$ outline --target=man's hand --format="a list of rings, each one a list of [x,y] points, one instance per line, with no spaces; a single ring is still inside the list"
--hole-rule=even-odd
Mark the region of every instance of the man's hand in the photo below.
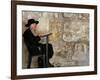
[[[49,34],[41,35],[39,36],[41,37],[45,37],[51,35],[53,33],[47,33]]]

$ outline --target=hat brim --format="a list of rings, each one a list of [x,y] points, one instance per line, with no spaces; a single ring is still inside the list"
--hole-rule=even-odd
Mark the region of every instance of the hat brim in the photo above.
[[[29,27],[31,25],[27,24],[26,23],[25,27]]]
[[[29,24],[29,23],[24,26],[28,27],[32,24],[34,23],[37,24],[39,23],[39,21],[35,21],[33,22]]]
[[[40,21],[35,21],[36,24],[40,23],[38,22]]]

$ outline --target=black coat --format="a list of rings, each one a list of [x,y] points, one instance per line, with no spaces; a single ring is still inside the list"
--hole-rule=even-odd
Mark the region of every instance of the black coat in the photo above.
[[[24,39],[25,42],[27,47],[30,54],[34,56],[37,55],[42,55],[46,53],[46,44],[42,44],[38,42],[41,40],[39,36],[34,36],[36,35],[32,34],[31,30],[28,28],[24,33],[23,35]],[[48,58],[51,58],[53,54],[53,48],[51,44],[48,44]]]

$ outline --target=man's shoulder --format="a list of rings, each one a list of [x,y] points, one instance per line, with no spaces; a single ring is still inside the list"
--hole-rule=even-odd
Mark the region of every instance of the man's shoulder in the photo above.
[[[30,32],[30,31],[29,27],[28,29],[26,29],[24,33],[26,33]]]
[[[23,36],[29,33],[31,31],[28,29],[26,29],[23,34]]]

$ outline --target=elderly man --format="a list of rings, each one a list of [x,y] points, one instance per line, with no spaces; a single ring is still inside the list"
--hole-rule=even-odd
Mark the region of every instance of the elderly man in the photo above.
[[[41,40],[40,35],[39,37],[36,33],[37,24],[40,22],[33,19],[29,19],[27,24],[25,26],[29,28],[24,32],[23,36],[24,38],[24,42],[25,42],[29,52],[28,63],[27,68],[30,68],[31,63],[33,55],[34,56],[39,56],[38,61],[39,68],[40,67],[44,67],[43,63],[44,61],[43,62],[44,58],[43,60],[43,55],[45,55],[46,51],[46,44],[42,44],[38,42]],[[49,66],[53,66],[49,63],[49,59],[52,57],[53,53],[53,48],[51,44],[48,44],[48,62]]]

